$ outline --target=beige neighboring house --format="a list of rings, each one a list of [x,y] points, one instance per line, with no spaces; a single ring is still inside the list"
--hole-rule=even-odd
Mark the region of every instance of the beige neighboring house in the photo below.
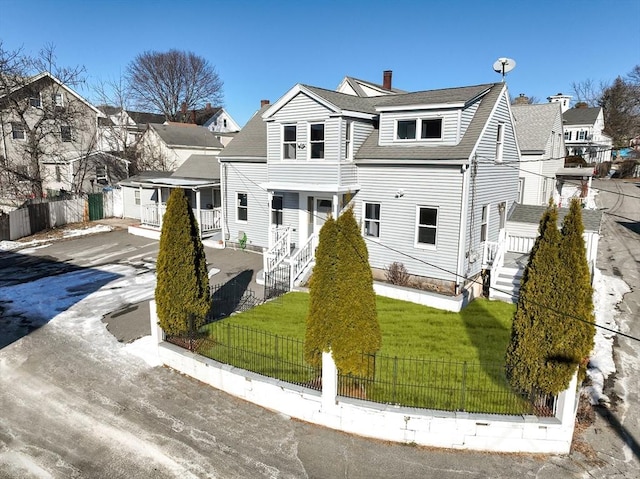
[[[138,142],[137,149],[141,164],[145,165],[145,170],[174,171],[178,168],[192,155],[208,155],[217,156],[224,147],[216,135],[206,128],[191,124],[171,123],[169,124],[149,124],[146,130]]]
[[[51,74],[45,72],[27,79],[16,79],[12,88],[0,92],[0,177],[0,195],[9,203],[20,204],[37,193],[37,179],[41,177],[43,194],[50,190],[57,190],[63,187],[68,191],[81,191],[85,180],[90,173],[86,165],[80,166],[97,148],[97,123],[102,113],[80,95]],[[29,153],[35,148],[39,153],[34,156]],[[102,160],[91,156],[94,163]]]
[[[517,104],[512,106],[517,136],[521,152],[518,195],[518,203],[526,205],[546,205],[549,199],[554,196],[556,185],[556,174],[564,165],[565,144],[564,139],[561,107],[557,102],[542,104]]]
[[[118,107],[104,105],[97,108],[105,115],[99,119],[99,150],[109,152],[116,154],[127,151],[128,149],[133,148],[142,135],[145,131],[149,123],[155,123],[159,124],[164,123],[165,119],[164,115],[160,114],[133,111]]]

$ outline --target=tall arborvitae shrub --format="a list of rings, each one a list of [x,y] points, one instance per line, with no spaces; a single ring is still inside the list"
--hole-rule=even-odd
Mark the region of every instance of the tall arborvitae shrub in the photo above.
[[[580,364],[579,375],[579,382],[583,380],[586,374],[586,365],[588,357],[593,347],[595,332],[593,306],[593,292],[591,284],[591,276],[586,254],[586,249],[583,237],[584,229],[582,218],[582,207],[579,199],[572,199],[570,209],[563,222],[561,233],[560,261],[563,267],[563,276],[559,281],[559,286],[565,298],[563,302],[563,311],[567,316],[562,325],[562,331],[572,364]]]
[[[315,256],[315,264],[309,286],[309,309],[306,320],[305,340],[304,347],[305,360],[314,367],[320,367],[323,351],[328,352],[331,345],[331,335],[334,323],[337,319],[337,308],[338,302],[336,285],[337,239],[337,227],[336,220],[330,216],[326,221],[320,231],[318,244]]]
[[[526,391],[537,389],[547,393],[556,393],[563,389],[556,379],[554,372],[557,361],[550,361],[550,352],[557,350],[553,343],[561,317],[552,311],[560,308],[556,279],[560,267],[559,254],[560,234],[557,227],[557,208],[551,204],[545,212],[540,222],[539,235],[530,254],[530,258],[522,279],[518,302],[512,325],[511,339],[506,354],[506,362],[507,376],[512,386],[517,390]]]
[[[371,270],[368,259],[368,251],[354,215],[353,208],[348,208],[338,219],[336,283],[338,301],[337,308],[337,317],[331,343],[332,353],[337,367],[342,374],[352,374],[358,376],[366,376],[373,373],[372,364],[365,354],[373,354],[381,348],[381,333],[377,316],[376,301]]]
[[[157,274],[157,282],[155,296],[160,327],[170,336],[178,336],[198,329],[204,322],[205,317],[210,308],[210,299],[209,284],[204,250],[200,237],[197,223],[184,192],[182,189],[174,189],[169,198],[166,212],[164,216],[156,268]]]

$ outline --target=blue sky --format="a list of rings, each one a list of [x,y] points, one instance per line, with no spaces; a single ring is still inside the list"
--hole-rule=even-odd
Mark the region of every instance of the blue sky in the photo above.
[[[93,100],[90,85],[119,78],[136,55],[149,50],[164,51],[172,48],[194,52],[214,64],[224,83],[225,108],[242,126],[259,106],[261,98],[275,101],[298,82],[334,90],[345,75],[381,83],[383,70],[393,70],[393,86],[410,91],[452,87],[499,81],[491,66],[498,57],[514,58],[518,66],[506,77],[512,96],[524,93],[545,102],[546,97],[559,92],[571,93],[571,83],[584,80],[607,81],[628,73],[640,60],[640,1],[636,0],[440,1],[262,1],[238,0],[216,1],[30,0],[26,9],[24,0],[0,0],[0,37],[6,49],[22,48],[33,55],[47,43],[54,44],[60,66],[85,65],[88,85],[80,93]]]

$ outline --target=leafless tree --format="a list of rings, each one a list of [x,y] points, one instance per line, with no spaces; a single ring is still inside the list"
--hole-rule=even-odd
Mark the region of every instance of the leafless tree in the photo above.
[[[576,103],[585,103],[590,107],[594,107],[599,106],[599,102],[603,91],[608,85],[602,81],[599,85],[592,79],[588,79],[578,82],[572,82],[572,88],[574,95],[574,99]]]
[[[44,196],[43,185],[46,179],[55,175],[60,176],[60,169],[72,158],[78,158],[95,149],[95,114],[86,114],[92,108],[69,93],[68,88],[75,87],[83,82],[84,67],[62,67],[56,64],[55,50],[52,45],[47,45],[35,56],[31,56],[20,50],[7,50],[0,41],[0,123],[1,127],[0,170],[3,196],[11,196],[16,200],[27,198],[39,198]]]
[[[529,96],[526,95],[522,93],[517,97],[514,97],[510,95],[510,102],[512,105],[535,104],[541,103],[540,102],[539,98],[533,95]]]
[[[143,111],[161,112],[170,121],[182,121],[180,111],[193,110],[203,106],[206,102],[221,106],[223,97],[223,83],[215,69],[207,60],[193,53],[176,50],[170,50],[166,52],[148,51],[138,55],[127,67],[126,75],[135,105]]]

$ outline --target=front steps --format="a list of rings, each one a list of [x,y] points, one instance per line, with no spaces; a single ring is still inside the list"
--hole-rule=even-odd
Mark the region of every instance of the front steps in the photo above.
[[[491,288],[489,296],[490,298],[508,302],[516,303],[520,288],[520,282],[525,268],[509,267],[502,267],[497,272],[498,276],[495,281],[495,285]],[[493,271],[490,273],[492,274],[497,273]]]

